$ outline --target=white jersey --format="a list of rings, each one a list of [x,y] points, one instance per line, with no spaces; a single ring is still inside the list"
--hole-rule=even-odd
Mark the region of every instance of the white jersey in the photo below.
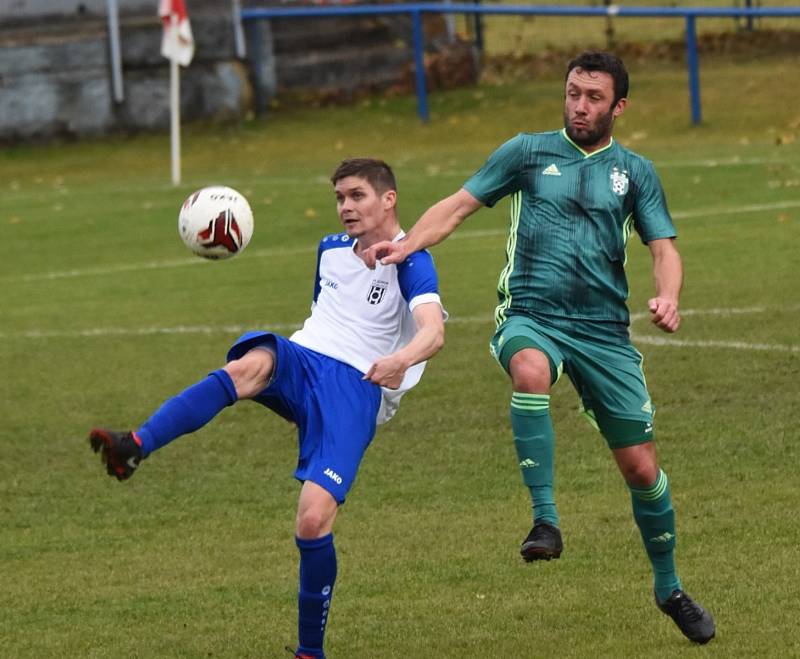
[[[436,272],[431,255],[427,251],[415,252],[399,265],[378,265],[371,271],[353,249],[356,242],[343,233],[324,237],[318,247],[317,269],[311,315],[301,329],[292,334],[290,341],[348,364],[365,374],[375,361],[406,346],[417,332],[412,313],[419,304],[434,302],[441,305]],[[387,422],[397,410],[401,396],[419,382],[425,367],[425,361],[408,368],[399,389],[382,388],[382,402],[377,419],[378,424]],[[402,231],[394,240],[404,237]]]

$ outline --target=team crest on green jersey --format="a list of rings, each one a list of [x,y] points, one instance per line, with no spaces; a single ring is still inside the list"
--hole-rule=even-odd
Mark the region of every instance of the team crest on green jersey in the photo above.
[[[620,171],[615,165],[610,173],[611,187],[612,191],[617,195],[622,196],[628,192],[629,186],[628,172],[625,170]]]

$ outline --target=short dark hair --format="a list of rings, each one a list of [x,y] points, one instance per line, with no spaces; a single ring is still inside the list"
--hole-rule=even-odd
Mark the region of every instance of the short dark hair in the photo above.
[[[381,160],[369,158],[350,158],[342,161],[331,177],[331,181],[335,186],[339,180],[351,176],[356,176],[366,180],[380,195],[390,190],[396,191],[397,187],[394,173],[388,164]]]
[[[565,76],[565,83],[571,71],[576,68],[587,71],[598,71],[608,73],[613,78],[614,92],[615,97],[612,106],[613,108],[621,98],[627,97],[629,86],[629,76],[624,64],[621,59],[611,53],[599,51],[585,51],[569,62]]]

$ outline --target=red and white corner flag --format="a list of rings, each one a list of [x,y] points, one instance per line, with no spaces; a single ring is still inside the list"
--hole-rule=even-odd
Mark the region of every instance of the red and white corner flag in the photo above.
[[[160,0],[159,14],[163,24],[163,33],[161,49],[161,53],[164,57],[185,67],[189,65],[194,55],[194,40],[184,0]]]
[[[179,185],[181,177],[180,150],[180,77],[179,66],[188,66],[194,56],[194,42],[190,24],[188,18],[184,0],[160,0],[159,12],[163,25],[163,34],[161,50],[161,54],[170,60],[170,109],[171,161],[172,181],[174,185]]]

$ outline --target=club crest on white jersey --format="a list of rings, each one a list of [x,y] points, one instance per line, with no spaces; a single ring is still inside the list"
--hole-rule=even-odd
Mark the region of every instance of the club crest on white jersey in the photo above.
[[[374,280],[369,290],[367,297],[367,301],[372,305],[376,305],[380,303],[383,298],[388,286],[388,282],[378,280]]]

